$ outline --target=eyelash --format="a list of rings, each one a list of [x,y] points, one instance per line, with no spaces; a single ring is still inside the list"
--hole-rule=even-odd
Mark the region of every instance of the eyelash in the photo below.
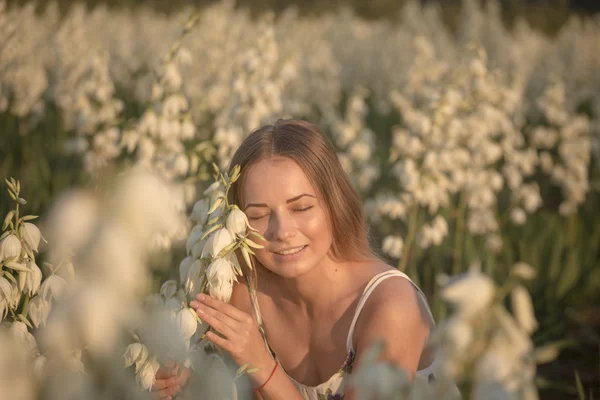
[[[310,210],[314,206],[309,206],[302,209],[296,209],[292,211],[298,212],[302,212]],[[257,217],[248,217],[249,220],[258,220],[266,216],[264,214],[263,216]]]

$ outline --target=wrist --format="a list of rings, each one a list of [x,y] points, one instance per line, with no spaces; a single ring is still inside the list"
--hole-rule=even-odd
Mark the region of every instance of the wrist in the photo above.
[[[269,382],[272,378],[276,371],[279,365],[279,364],[276,360],[272,360],[273,366],[270,370],[262,370],[262,375],[269,374],[265,376],[267,377],[259,377],[262,379],[258,380],[258,379],[254,380],[254,387],[255,387],[254,391],[256,392],[260,392]],[[258,381],[259,383],[255,382]]]

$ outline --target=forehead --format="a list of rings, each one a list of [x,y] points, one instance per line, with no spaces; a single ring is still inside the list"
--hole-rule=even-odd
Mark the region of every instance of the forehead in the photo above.
[[[317,192],[314,186],[299,165],[291,159],[286,157],[270,157],[259,161],[249,167],[242,188],[242,196],[244,203],[257,202],[261,203],[268,202],[276,203],[299,195],[305,193],[317,196]]]

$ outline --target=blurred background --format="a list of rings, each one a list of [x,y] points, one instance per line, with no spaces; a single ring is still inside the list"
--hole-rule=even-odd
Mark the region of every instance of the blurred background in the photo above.
[[[562,350],[557,360],[539,367],[538,382],[542,399],[577,398],[577,375],[588,395],[600,396],[600,73],[600,2],[594,0],[414,1],[374,0],[291,1],[283,0],[196,1],[130,0],[33,2],[0,0],[0,176],[20,179],[29,213],[43,216],[56,195],[69,187],[97,187],[123,167],[139,164],[149,165],[167,179],[181,184],[181,203],[189,209],[208,183],[212,161],[225,168],[233,151],[252,129],[285,116],[315,121],[333,138],[343,164],[364,201],[375,251],[409,274],[426,291],[437,319],[447,313],[437,293],[436,276],[462,273],[475,263],[501,283],[515,263],[524,262],[534,267],[539,275],[530,285],[539,326],[533,338],[536,345],[555,344]],[[166,241],[156,262],[175,266],[184,255],[184,243]],[[0,216],[11,208],[6,190],[0,191]],[[156,282],[173,273],[167,270]]]

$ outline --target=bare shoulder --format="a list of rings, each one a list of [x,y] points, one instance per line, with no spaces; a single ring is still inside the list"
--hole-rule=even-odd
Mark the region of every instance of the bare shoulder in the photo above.
[[[397,362],[412,372],[416,371],[420,356],[433,325],[426,302],[412,283],[407,279],[400,276],[393,276],[382,281],[373,291],[366,302],[359,316],[355,330],[354,339],[357,351],[368,348],[376,341],[383,340],[386,344],[387,351],[384,358]]]

